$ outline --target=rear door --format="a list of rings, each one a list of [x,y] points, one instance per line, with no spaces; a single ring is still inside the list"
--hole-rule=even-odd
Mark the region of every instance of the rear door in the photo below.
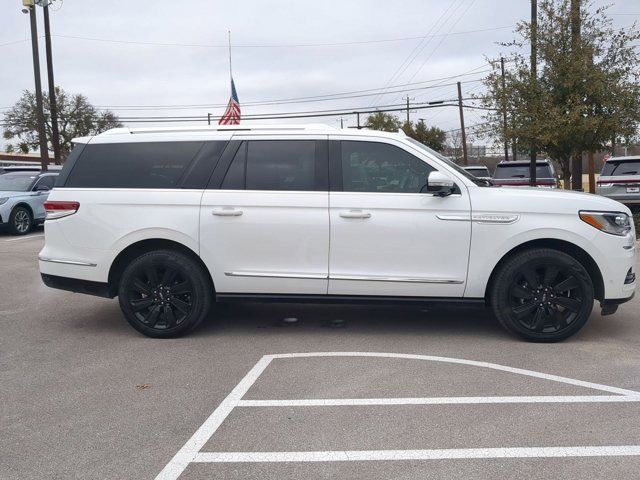
[[[397,141],[388,139],[378,141],[369,137],[352,137],[354,139],[330,141],[331,175],[330,211],[331,228],[329,293],[339,295],[413,296],[424,297],[462,297],[466,281],[471,232],[470,201],[466,186],[461,183],[454,194],[446,197],[438,197],[423,191],[429,173],[439,168]]]
[[[299,136],[278,137],[234,136],[223,156],[202,199],[200,219],[200,246],[201,256],[212,272],[217,293],[276,294],[327,294],[329,238],[327,136]]]

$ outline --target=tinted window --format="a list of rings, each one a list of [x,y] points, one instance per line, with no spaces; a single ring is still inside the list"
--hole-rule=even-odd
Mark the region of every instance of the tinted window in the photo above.
[[[177,188],[181,179],[197,153],[203,145],[203,142],[155,142],[151,143],[123,143],[87,145],[71,171],[65,185],[67,187],[101,188]]]
[[[221,187],[223,189],[245,189],[245,183],[246,159],[247,142],[243,142],[239,148],[226,174]]]
[[[428,174],[435,170],[431,166],[400,148],[383,143],[352,141],[341,141],[341,148],[343,183],[343,190],[355,192],[388,192],[419,193],[425,185]]]
[[[601,176],[610,176],[614,175],[618,176],[627,175],[640,175],[640,161],[625,161],[621,162],[609,161],[604,164]]]
[[[522,164],[516,165],[499,164],[496,168],[493,179],[529,178],[529,165]],[[549,166],[547,165],[537,165],[536,170],[536,178],[553,178],[553,175]]]
[[[54,185],[56,176],[50,175],[46,175],[48,176],[41,177],[41,179],[37,182],[36,187],[46,186],[50,189],[52,189]]]
[[[270,140],[266,141],[248,141],[245,180],[247,190],[254,190],[309,191],[315,189],[315,140]],[[230,172],[237,176],[237,169]],[[241,146],[239,152],[243,151]],[[232,164],[230,170],[234,169]]]

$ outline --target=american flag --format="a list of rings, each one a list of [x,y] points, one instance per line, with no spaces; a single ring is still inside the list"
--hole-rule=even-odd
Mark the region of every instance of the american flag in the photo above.
[[[240,106],[235,86],[233,79],[231,79],[231,97],[228,103],[226,110],[222,116],[219,121],[219,125],[236,125],[240,124],[241,112]]]

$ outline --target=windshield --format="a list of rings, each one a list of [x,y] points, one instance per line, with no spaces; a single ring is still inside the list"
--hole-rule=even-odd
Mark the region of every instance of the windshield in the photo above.
[[[23,191],[28,191],[36,177],[35,175],[23,173],[24,174],[16,173],[9,173],[0,175],[0,191],[14,191],[18,192]]]
[[[636,161],[618,161],[620,162],[612,161],[606,162],[603,167],[601,175],[606,176],[640,175],[640,160]]]
[[[405,138],[411,143],[429,154],[434,156],[446,164],[458,173],[466,178],[475,184],[479,186],[489,186],[492,184],[486,180],[482,180],[478,178],[446,157],[418,141],[409,137]]]
[[[496,179],[529,178],[529,165],[520,164],[520,165],[499,164],[497,167],[493,178]],[[548,165],[537,165],[536,170],[536,178],[552,178],[553,176]]]

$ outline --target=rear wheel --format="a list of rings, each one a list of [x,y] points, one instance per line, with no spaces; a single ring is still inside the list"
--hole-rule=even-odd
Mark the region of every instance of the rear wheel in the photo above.
[[[210,280],[201,265],[188,256],[179,252],[168,250],[160,250],[144,254],[130,263],[123,272],[119,287],[119,303],[126,319],[135,329],[147,336],[157,338],[168,338],[181,336],[193,329],[204,320],[210,310],[213,290]]]
[[[519,253],[508,260],[498,272],[490,292],[491,305],[498,320],[508,331],[530,341],[545,342],[554,342],[563,340],[574,334],[585,325],[593,308],[594,296],[594,288],[589,274],[579,262],[567,254],[551,249],[533,249]]]
[[[26,235],[33,229],[33,218],[31,212],[25,207],[19,206],[14,208],[9,217],[9,228],[11,234],[18,235]]]

